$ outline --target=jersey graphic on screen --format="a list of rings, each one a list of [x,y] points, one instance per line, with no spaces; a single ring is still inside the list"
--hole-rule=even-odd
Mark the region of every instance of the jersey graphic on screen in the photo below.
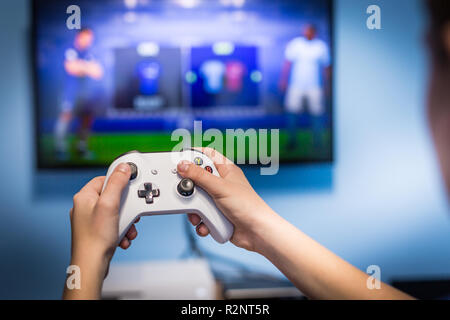
[[[139,89],[141,94],[146,95],[154,95],[158,93],[159,89],[159,80],[161,72],[161,67],[159,63],[155,61],[143,61],[138,64],[137,68],[137,72],[139,80]]]
[[[226,63],[226,85],[227,89],[231,92],[239,92],[242,90],[243,86],[243,81],[245,76],[247,72],[247,70],[246,66],[242,63],[238,61],[231,61]]]
[[[200,70],[200,74],[204,81],[204,90],[211,94],[218,94],[222,90],[223,86],[224,78],[226,69],[224,63],[218,60],[207,60],[201,65]]]

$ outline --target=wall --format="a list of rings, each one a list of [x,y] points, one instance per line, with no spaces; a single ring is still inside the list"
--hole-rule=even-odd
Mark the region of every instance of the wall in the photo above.
[[[256,170],[247,170],[247,174],[257,190],[274,209],[304,231],[361,269],[373,264],[381,266],[383,279],[418,277],[450,277],[450,217],[424,117],[426,74],[425,54],[422,48],[422,29],[424,21],[419,0],[337,0],[335,13],[336,23],[335,130],[336,160],[334,166],[287,166],[282,168],[279,176],[273,178],[259,177]],[[72,193],[100,171],[54,173],[50,172],[35,173],[34,167],[32,102],[30,88],[27,35],[29,6],[26,0],[8,0],[0,3],[0,69],[2,73],[0,80],[1,105],[0,110],[0,182],[0,298],[60,298],[65,269],[69,261],[70,229],[68,218]],[[139,225],[140,237],[127,252],[118,252],[113,262],[140,261],[150,259],[175,259],[182,254],[187,245],[183,232],[183,216],[166,216],[142,219]],[[210,239],[199,241],[204,247],[229,257],[236,257],[251,268],[277,274],[276,270],[261,257],[227,245],[220,247]],[[381,4],[383,17],[383,31],[369,31],[365,26],[365,8],[372,3]]]

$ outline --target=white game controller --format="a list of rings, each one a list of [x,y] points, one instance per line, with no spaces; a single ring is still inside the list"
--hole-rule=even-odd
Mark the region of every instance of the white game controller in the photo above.
[[[193,149],[177,152],[143,153],[132,151],[117,158],[109,167],[106,178],[105,185],[116,166],[122,163],[128,163],[132,170],[130,181],[122,194],[119,212],[119,243],[136,219],[142,216],[195,213],[201,217],[202,221],[208,228],[212,237],[219,243],[226,243],[234,233],[234,227],[219,210],[209,195],[199,187],[196,187],[193,181],[189,179],[184,179],[178,175],[176,168],[178,163],[183,160],[187,160],[203,168],[215,176],[221,177],[211,159],[200,151]]]

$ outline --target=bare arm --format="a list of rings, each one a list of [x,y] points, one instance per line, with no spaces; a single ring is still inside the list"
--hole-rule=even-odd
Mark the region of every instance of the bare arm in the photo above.
[[[306,235],[276,213],[258,196],[249,183],[241,170],[230,161],[215,151],[206,148],[202,150],[214,161],[222,178],[215,177],[199,167],[189,163],[184,163],[178,166],[180,174],[193,180],[213,197],[219,209],[228,217],[235,227],[235,231],[231,240],[235,245],[261,254],[273,263],[303,294],[313,299],[410,299],[411,297],[383,283],[380,290],[369,290],[366,284],[369,276],[346,262]],[[189,215],[190,222],[196,226],[197,232],[200,236],[206,236],[210,232],[197,215]]]
[[[74,205],[70,213],[71,229],[72,233],[71,266],[77,266],[79,270],[78,278],[80,286],[76,287],[65,283],[63,295],[63,299],[100,299],[103,281],[108,271],[110,261],[115,251],[118,241],[118,228],[120,196],[123,189],[128,184],[131,171],[127,164],[120,164],[110,177],[103,193],[102,188],[106,177],[97,177],[84,186],[82,190],[74,196]],[[137,236],[137,231],[134,224],[119,244],[122,249],[130,248],[131,243]],[[67,280],[71,281],[71,274]]]
[[[283,93],[286,89],[289,81],[289,78],[291,70],[292,63],[290,61],[286,60],[285,60],[282,68],[281,75],[279,83],[279,88]]]
[[[258,241],[257,252],[263,255],[269,260],[303,293],[310,298],[315,299],[410,299],[411,297],[383,283],[380,290],[371,290],[367,288],[368,275],[343,260],[296,228],[278,215],[273,214],[273,221],[263,223],[261,235],[257,237]]]
[[[94,61],[87,61],[80,59],[74,60],[66,60],[64,64],[65,71],[70,75],[77,77],[89,77],[96,80],[100,80],[103,76],[104,72],[103,68],[98,62]]]

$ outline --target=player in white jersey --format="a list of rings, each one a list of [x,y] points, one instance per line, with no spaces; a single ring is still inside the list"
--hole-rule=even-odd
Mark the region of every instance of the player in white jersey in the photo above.
[[[296,133],[298,115],[304,112],[308,108],[309,113],[315,118],[324,114],[325,110],[324,93],[324,85],[327,80],[327,71],[330,66],[330,55],[328,46],[326,42],[316,37],[317,33],[316,28],[312,25],[307,25],[304,30],[303,36],[295,38],[288,43],[285,50],[285,61],[282,72],[280,84],[281,90],[286,92],[284,104],[285,109],[288,115],[289,148],[295,149],[297,144]],[[317,130],[313,127],[316,137]],[[315,144],[321,142],[315,140]]]

